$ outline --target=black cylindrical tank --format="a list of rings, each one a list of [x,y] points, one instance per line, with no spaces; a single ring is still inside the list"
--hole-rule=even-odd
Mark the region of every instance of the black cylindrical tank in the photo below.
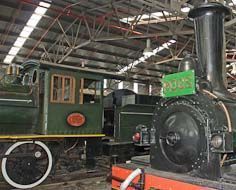
[[[198,7],[189,12],[189,17],[194,19],[195,32],[197,55],[200,66],[203,68],[204,78],[210,82],[213,90],[213,93],[223,100],[233,101],[236,100],[236,97],[231,94],[227,91],[226,84],[226,80],[225,49],[225,45],[224,22],[224,17],[230,14],[230,10],[226,7],[219,3],[205,3],[207,4],[202,4]]]

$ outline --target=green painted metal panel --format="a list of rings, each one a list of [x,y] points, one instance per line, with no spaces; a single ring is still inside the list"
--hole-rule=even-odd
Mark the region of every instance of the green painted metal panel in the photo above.
[[[57,69],[50,69],[45,76],[45,89],[44,93],[48,96],[44,96],[44,104],[42,112],[43,120],[44,121],[41,125],[40,130],[37,132],[44,134],[96,134],[102,132],[102,127],[103,123],[102,119],[103,115],[103,99],[101,94],[100,103],[89,103],[79,104],[79,81],[81,78],[85,78],[99,80],[101,81],[101,88],[102,86],[103,77],[99,75],[80,72],[76,71],[76,72],[72,71]],[[50,102],[50,94],[51,88],[50,81],[53,74],[65,75],[74,77],[76,81],[75,96],[75,104],[58,103],[54,103]],[[86,119],[86,123],[79,127],[74,127],[70,126],[67,122],[67,115],[76,112],[83,114]],[[101,93],[103,90],[101,89]]]
[[[131,105],[132,104],[119,108],[118,108],[115,114],[115,122],[116,126],[115,131],[115,139],[121,142],[125,142],[129,141],[132,142],[132,137],[135,132],[136,126],[141,125],[139,124],[145,125],[149,128],[151,128],[152,124],[153,113],[155,108],[155,106],[149,105],[137,104]]]
[[[164,76],[162,80],[162,96],[165,97],[172,97],[186,95],[195,94],[196,92],[195,77],[194,70],[188,70],[190,71],[186,71],[178,73],[167,75]]]
[[[103,102],[102,95],[103,77],[97,74],[83,72],[70,70],[49,68],[48,70],[41,70],[44,75],[44,80],[40,81],[40,91],[37,85],[33,86],[26,86],[11,84],[3,85],[0,83],[0,104],[0,134],[30,134],[34,133],[43,134],[92,134],[101,133],[103,124],[102,120],[103,112]],[[52,74],[56,74],[72,76],[76,79],[76,100],[75,104],[55,103],[50,103],[50,82]],[[101,94],[99,103],[83,104],[84,105],[79,104],[79,80],[83,78],[93,79],[101,81]],[[85,124],[80,127],[72,127],[67,122],[67,116],[72,112],[77,112],[81,113],[85,116],[86,120]]]
[[[49,134],[92,134],[101,133],[102,123],[102,111],[103,111],[101,106],[97,104],[69,105],[55,104],[49,106],[48,115],[48,124],[46,133]],[[76,112],[80,113],[84,115],[86,120],[84,124],[82,126],[78,127],[74,127],[70,126],[67,122],[67,116],[71,113],[73,113]]]
[[[0,84],[0,134],[21,134],[32,133],[36,127],[38,120],[38,111],[37,96],[34,91],[37,91],[37,87],[23,86],[19,84]]]
[[[32,133],[37,124],[37,119],[38,109],[35,107],[14,106],[4,105],[0,105],[0,117],[1,121],[0,126],[0,133],[3,134],[23,134]]]

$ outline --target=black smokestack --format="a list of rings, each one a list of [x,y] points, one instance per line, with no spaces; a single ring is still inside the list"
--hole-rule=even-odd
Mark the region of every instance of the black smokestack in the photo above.
[[[203,68],[204,72],[203,74],[205,78],[211,83],[214,93],[219,97],[226,100],[230,100],[235,99],[227,90],[225,83],[226,78],[225,65],[225,45],[224,22],[224,17],[230,14],[230,10],[222,4],[213,2],[215,3],[200,4],[201,5],[189,12],[189,17],[194,19],[195,33],[197,53],[199,63]]]

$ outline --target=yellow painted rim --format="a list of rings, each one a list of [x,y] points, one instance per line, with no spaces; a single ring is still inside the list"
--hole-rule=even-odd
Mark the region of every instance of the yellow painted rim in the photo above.
[[[102,134],[83,134],[75,135],[77,134],[72,134],[70,135],[0,135],[0,139],[28,139],[45,138],[65,138],[82,137],[103,137],[106,135]]]

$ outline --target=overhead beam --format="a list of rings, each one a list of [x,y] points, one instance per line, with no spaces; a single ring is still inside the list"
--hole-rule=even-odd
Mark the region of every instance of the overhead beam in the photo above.
[[[235,24],[236,22],[236,18],[233,19],[225,23],[225,27],[227,28]]]
[[[122,36],[105,37],[100,37],[95,40],[96,42],[107,41],[123,40],[126,39],[140,39],[151,38],[162,37],[166,37],[176,35],[190,35],[194,34],[194,30],[179,30],[181,31],[171,32],[173,31],[164,32],[160,32],[152,34],[137,35],[133,35],[129,36],[126,38]]]

